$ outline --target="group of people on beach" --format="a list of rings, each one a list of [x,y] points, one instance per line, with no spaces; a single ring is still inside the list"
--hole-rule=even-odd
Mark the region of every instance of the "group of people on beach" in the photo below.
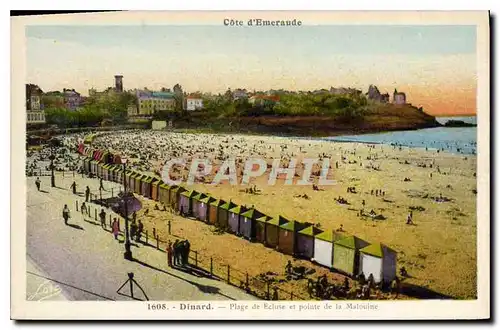
[[[189,240],[183,240],[181,241],[177,239],[173,244],[170,240],[168,243],[167,250],[168,264],[170,267],[177,266],[185,266],[189,264],[190,243]]]

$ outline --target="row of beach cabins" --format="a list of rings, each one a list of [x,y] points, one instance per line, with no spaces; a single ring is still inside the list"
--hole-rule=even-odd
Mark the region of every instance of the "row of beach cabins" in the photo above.
[[[83,161],[83,168],[86,173],[91,173],[105,180],[120,183],[126,182],[131,192],[159,202],[164,205],[207,224],[215,226],[253,242],[259,242],[270,248],[274,248],[282,253],[309,260],[328,268],[350,276],[355,276],[363,273],[366,278],[372,273],[376,283],[389,284],[396,276],[396,265],[397,253],[392,249],[380,243],[371,244],[356,236],[343,236],[336,232],[330,230],[324,231],[318,228],[312,223],[290,220],[280,215],[275,217],[269,216],[255,208],[236,204],[231,201],[226,201],[204,193],[188,189],[180,185],[176,186],[169,186],[157,177],[140,173],[131,169],[125,172],[119,156],[114,156],[107,152],[80,147],[79,152],[87,156]]]

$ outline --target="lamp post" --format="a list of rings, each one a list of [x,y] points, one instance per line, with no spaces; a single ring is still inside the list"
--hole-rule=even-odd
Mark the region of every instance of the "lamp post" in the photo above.
[[[50,161],[51,175],[51,187],[56,187],[55,182],[54,165],[54,161],[55,157],[54,152],[54,145],[52,141],[51,146],[51,154],[49,157]]]
[[[122,159],[123,168],[123,172],[124,194],[124,206],[125,228],[125,249],[124,258],[127,260],[133,260],[132,255],[130,239],[129,231],[128,214],[128,204],[127,202],[128,198],[127,185],[126,174],[125,176],[126,170],[126,159]]]

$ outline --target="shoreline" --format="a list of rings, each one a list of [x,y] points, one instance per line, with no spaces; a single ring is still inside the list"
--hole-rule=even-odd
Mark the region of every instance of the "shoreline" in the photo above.
[[[430,129],[437,127],[430,127],[428,128],[406,130],[398,130],[378,131],[358,133],[350,133],[336,135],[322,136],[300,136],[268,132],[264,133],[248,131],[242,132],[230,132],[206,130],[198,131],[200,130],[194,128],[192,129],[187,128],[185,129],[175,129],[171,131],[175,133],[192,134],[203,134],[226,135],[258,136],[267,137],[265,136],[292,139],[341,143],[357,143],[367,145],[381,145],[389,147],[398,146],[414,149],[425,149],[426,146],[421,146],[397,143],[395,142],[389,142],[373,141],[350,139],[338,139],[344,136],[357,136],[381,134],[386,134],[398,132],[409,132]],[[431,147],[427,147],[431,151],[435,151],[439,150],[454,155],[459,155],[476,156],[477,153],[468,152],[460,153],[447,149],[442,150],[439,148]],[[441,126],[444,128],[457,128],[455,127],[449,127]]]

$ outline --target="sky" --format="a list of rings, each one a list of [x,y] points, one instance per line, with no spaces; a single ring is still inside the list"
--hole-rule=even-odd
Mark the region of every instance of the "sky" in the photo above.
[[[114,75],[122,74],[125,89],[144,88],[155,89],[170,88],[179,82],[185,91],[222,92],[228,89],[244,88],[251,90],[285,89],[290,90],[311,90],[334,87],[351,87],[361,89],[366,92],[370,84],[376,85],[380,91],[392,93],[395,88],[406,93],[408,102],[423,107],[427,113],[459,115],[476,113],[477,66],[476,61],[476,26],[456,26],[333,25],[290,27],[251,27],[150,25],[118,26],[46,26],[26,26],[26,39],[27,83],[37,84],[45,91],[74,88],[85,96],[90,88],[101,90],[114,85]]]

